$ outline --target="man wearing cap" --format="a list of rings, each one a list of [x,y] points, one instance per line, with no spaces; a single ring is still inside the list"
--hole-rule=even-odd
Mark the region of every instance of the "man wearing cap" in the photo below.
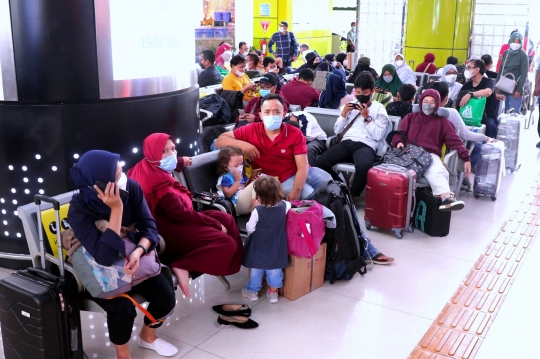
[[[276,94],[281,95],[284,101],[284,110],[287,114],[289,104],[286,99],[277,88],[278,84],[278,79],[276,74],[272,73],[268,73],[260,78],[259,88],[260,86],[260,97],[256,97],[251,99],[244,109],[244,114],[238,116],[236,122],[238,123],[238,127],[246,125],[250,123],[256,122],[262,122],[261,117],[260,119],[261,106],[260,106],[262,98],[269,94]]]
[[[281,58],[283,62],[283,67],[285,68],[290,67],[293,61],[296,61],[298,54],[298,49],[299,45],[293,33],[288,31],[288,24],[286,21],[282,21],[279,26],[279,31],[273,34],[269,41],[268,46],[269,52],[277,58]],[[274,52],[273,48],[274,42],[276,45],[276,51]]]

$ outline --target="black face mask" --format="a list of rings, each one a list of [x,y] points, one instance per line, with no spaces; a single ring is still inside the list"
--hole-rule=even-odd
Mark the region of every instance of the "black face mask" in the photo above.
[[[205,68],[205,67],[202,63],[201,61],[199,64],[200,67],[202,67],[200,68],[204,70]]]
[[[359,102],[363,104],[364,104],[368,103],[371,99],[371,95],[360,95],[356,97]]]

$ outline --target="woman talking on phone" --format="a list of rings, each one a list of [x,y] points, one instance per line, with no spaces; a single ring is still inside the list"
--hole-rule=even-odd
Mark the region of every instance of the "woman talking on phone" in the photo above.
[[[166,243],[165,253],[160,257],[165,264],[169,266],[177,276],[182,293],[189,297],[189,279],[190,275],[203,273],[218,276],[231,275],[239,271],[243,255],[243,248],[239,232],[234,219],[230,214],[215,210],[200,212],[194,210],[192,204],[192,194],[172,177],[172,171],[182,171],[185,166],[191,166],[191,157],[178,157],[173,139],[170,135],[162,133],[154,133],[145,139],[143,145],[144,158],[127,172],[128,177],[138,182],[142,189],[150,210],[156,221],[158,231],[163,237]]]

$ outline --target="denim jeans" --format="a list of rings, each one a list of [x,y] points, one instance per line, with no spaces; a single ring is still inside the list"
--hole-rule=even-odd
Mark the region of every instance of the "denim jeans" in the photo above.
[[[521,108],[523,97],[522,93],[519,98],[515,99],[513,95],[506,95],[505,104],[505,112],[507,112],[512,108],[513,108],[515,113],[519,113],[521,110]]]
[[[262,287],[262,279],[264,274],[266,273],[266,280],[269,286],[275,288],[281,288],[283,285],[283,271],[281,268],[277,269],[271,269],[269,270],[252,268],[250,270],[250,278],[246,286],[246,290],[253,292],[259,292]]]
[[[487,117],[486,124],[486,136],[493,138],[496,138],[497,136],[498,129],[497,124],[497,119],[495,118]]]
[[[332,179],[331,175],[317,167],[310,167],[308,173],[307,179],[303,189],[302,188],[301,197],[303,199],[310,195],[313,191],[318,189],[322,184],[326,183]],[[282,183],[282,188],[287,196],[292,189],[296,175],[294,175]]]

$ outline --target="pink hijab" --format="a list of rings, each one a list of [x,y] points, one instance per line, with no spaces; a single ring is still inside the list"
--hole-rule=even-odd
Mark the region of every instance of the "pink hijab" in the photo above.
[[[231,45],[227,43],[224,43],[218,47],[216,51],[215,58],[216,58],[215,62],[217,66],[218,65],[222,67],[224,67],[224,61],[221,56],[225,51],[231,50]]]

